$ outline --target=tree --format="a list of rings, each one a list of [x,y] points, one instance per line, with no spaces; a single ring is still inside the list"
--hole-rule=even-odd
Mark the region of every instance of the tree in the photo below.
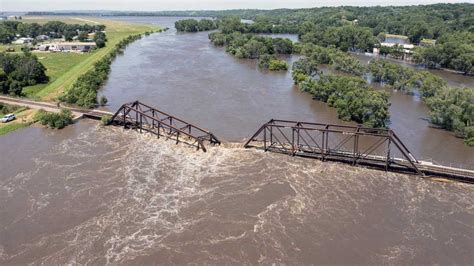
[[[280,54],[292,54],[293,50],[293,42],[290,40],[286,38],[277,38],[273,39],[273,45],[275,53]]]
[[[84,42],[88,40],[88,33],[84,31],[81,31],[78,36],[78,40],[82,42]]]
[[[101,32],[96,32],[93,39],[95,42],[98,48],[102,48],[105,47],[107,39],[105,33]]]
[[[21,95],[23,87],[47,82],[48,78],[45,73],[46,69],[38,60],[36,56],[33,55],[28,51],[21,55],[0,53],[0,69],[3,71],[0,80],[2,88],[2,93],[8,93],[14,95]]]
[[[175,22],[175,29],[176,27],[177,31],[191,32],[198,32],[199,30],[198,24],[199,24],[197,20],[193,19],[186,19],[184,20],[180,20]]]
[[[66,41],[72,41],[75,36],[76,36],[76,32],[74,31],[67,31],[64,33],[64,37]]]

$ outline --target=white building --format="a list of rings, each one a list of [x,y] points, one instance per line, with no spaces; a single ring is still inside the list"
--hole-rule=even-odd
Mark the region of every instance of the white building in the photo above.
[[[96,47],[96,46],[95,42],[60,42],[62,43],[57,43],[43,44],[39,46],[39,50],[42,51],[46,51],[67,52],[88,52]]]

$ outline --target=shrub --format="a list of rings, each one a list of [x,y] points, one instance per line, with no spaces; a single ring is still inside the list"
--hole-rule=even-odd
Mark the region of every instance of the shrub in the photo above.
[[[273,59],[275,60],[271,60],[269,66],[269,70],[274,71],[278,71],[285,70],[285,72],[288,68],[288,63],[286,61],[277,59]]]
[[[105,96],[101,96],[100,99],[100,104],[101,106],[105,106],[107,104],[108,100]]]
[[[43,125],[53,128],[61,129],[67,126],[68,125],[73,123],[73,117],[72,112],[68,109],[61,109],[60,113],[55,113],[47,112],[43,110],[39,110],[37,114],[35,115],[34,120],[37,121]]]
[[[111,122],[111,118],[113,118],[109,115],[106,115],[102,117],[101,120],[102,125],[104,125],[104,126],[109,124]]]

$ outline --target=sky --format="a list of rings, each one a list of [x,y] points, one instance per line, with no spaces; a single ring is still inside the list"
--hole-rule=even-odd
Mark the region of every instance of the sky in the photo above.
[[[346,5],[363,6],[386,5],[410,5],[440,3],[456,3],[463,2],[474,3],[474,0],[446,0],[442,1],[430,0],[330,0],[230,0],[202,0],[198,1],[192,0],[157,0],[153,1],[139,0],[0,0],[0,11],[43,11],[66,10],[107,10],[150,11],[173,10],[215,10],[245,8],[271,9],[280,8],[301,8],[327,6],[337,6]]]

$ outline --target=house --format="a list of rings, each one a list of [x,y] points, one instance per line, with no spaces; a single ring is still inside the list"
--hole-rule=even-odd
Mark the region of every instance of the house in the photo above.
[[[60,42],[62,43],[57,43],[43,44],[39,46],[39,50],[42,51],[48,51],[69,52],[88,52],[96,47],[96,46],[95,42]]]

